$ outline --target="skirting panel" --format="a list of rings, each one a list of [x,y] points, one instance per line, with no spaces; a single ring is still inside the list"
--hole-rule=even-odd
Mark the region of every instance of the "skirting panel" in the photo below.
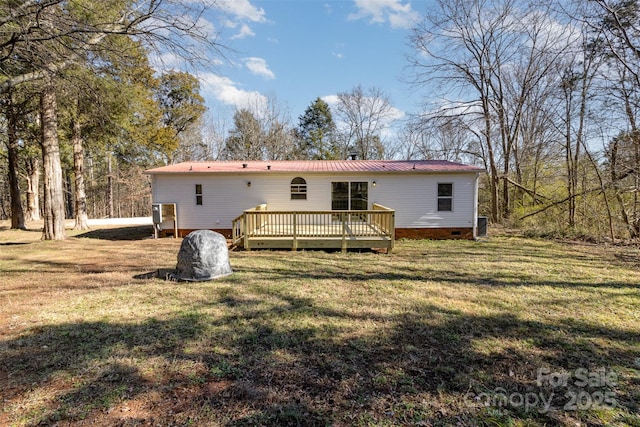
[[[216,232],[222,234],[225,238],[230,239],[232,238],[232,229],[210,229]],[[198,230],[196,229],[178,229],[178,237],[183,238],[187,236],[190,232]],[[173,235],[173,230],[163,230],[160,232],[160,236],[166,237]]]
[[[437,240],[442,239],[457,239],[472,240],[474,239],[473,228],[395,228],[395,239],[435,239]]]

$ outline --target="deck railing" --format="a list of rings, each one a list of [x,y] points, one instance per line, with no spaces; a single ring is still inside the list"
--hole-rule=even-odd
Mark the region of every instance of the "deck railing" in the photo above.
[[[240,245],[244,242],[242,241],[250,235],[245,231],[259,228],[265,225],[261,220],[266,220],[266,218],[262,218],[251,215],[246,215],[252,213],[266,211],[268,206],[264,203],[253,208],[247,209],[239,216],[232,221],[232,239],[233,245]]]
[[[297,248],[296,240],[300,238],[310,239],[341,238],[346,245],[346,239],[361,238],[379,238],[390,240],[388,246],[393,247],[395,228],[395,211],[381,205],[374,204],[372,210],[340,210],[318,211],[268,211],[266,205],[261,205],[244,211],[242,215],[233,220],[233,245],[243,246],[248,249],[250,245],[250,238],[277,238],[288,237],[293,239],[293,249]]]

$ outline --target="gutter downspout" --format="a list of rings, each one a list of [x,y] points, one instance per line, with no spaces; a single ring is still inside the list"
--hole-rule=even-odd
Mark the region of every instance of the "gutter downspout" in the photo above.
[[[477,237],[478,225],[478,195],[479,181],[480,173],[478,172],[475,179],[473,203],[474,203],[473,208],[473,217],[472,221],[473,227],[473,239],[477,241],[478,235]]]

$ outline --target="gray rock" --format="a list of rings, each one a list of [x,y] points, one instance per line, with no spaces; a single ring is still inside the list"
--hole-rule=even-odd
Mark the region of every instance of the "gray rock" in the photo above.
[[[178,260],[175,274],[175,278],[179,280],[190,281],[206,281],[232,274],[232,270],[230,265],[226,238],[221,234],[208,230],[198,230],[188,234],[183,240],[178,255]]]

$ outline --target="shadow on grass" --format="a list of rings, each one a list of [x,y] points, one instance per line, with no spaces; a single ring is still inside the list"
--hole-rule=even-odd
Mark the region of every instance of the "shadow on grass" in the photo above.
[[[103,228],[92,230],[78,235],[76,237],[115,241],[121,241],[142,240],[150,238],[153,236],[153,227],[148,225],[143,225],[139,226],[116,227],[112,228]]]
[[[54,396],[54,402],[50,407],[34,408],[36,413],[43,413],[27,425],[50,425],[60,421],[70,422],[84,420],[96,411],[104,411],[123,399],[130,398],[158,386],[145,378],[137,361],[147,362],[154,358],[188,357],[181,351],[185,343],[197,337],[203,330],[202,317],[195,315],[183,315],[167,321],[150,319],[140,324],[125,324],[104,322],[72,323],[36,328],[13,340],[0,342],[0,386],[4,406],[15,399],[46,390]]]
[[[42,227],[40,226],[33,227],[29,228],[29,227],[22,229],[11,228],[10,226],[0,226],[0,232],[7,231],[11,231],[32,232],[37,232],[42,233]]]
[[[528,280],[519,272],[507,272],[499,274],[492,272],[483,274],[462,272],[453,270],[444,270],[436,265],[432,267],[418,266],[404,266],[403,268],[378,271],[358,272],[341,270],[328,260],[315,260],[316,264],[326,261],[326,268],[316,268],[309,272],[304,263],[292,258],[285,266],[261,267],[260,271],[261,277],[268,280],[293,281],[339,279],[350,282],[361,283],[376,281],[384,282],[391,281],[405,281],[426,280],[439,283],[455,285],[471,285],[489,288],[522,287],[541,287],[548,286],[574,289],[579,288],[640,289],[640,283],[631,281],[603,282],[583,282],[569,278],[562,280],[543,280],[538,277]],[[254,272],[250,267],[234,267],[235,273],[250,274]],[[298,263],[300,268],[295,268]]]
[[[265,425],[273,426],[384,425],[509,425],[519,419],[532,426],[573,424],[602,425],[599,410],[565,411],[567,386],[553,389],[535,384],[539,367],[552,372],[573,372],[580,367],[593,373],[602,368],[617,372],[618,382],[581,389],[590,393],[612,392],[617,405],[612,422],[625,417],[638,422],[638,379],[625,376],[637,358],[640,333],[573,321],[550,323],[523,320],[510,315],[470,315],[429,305],[416,305],[398,313],[383,315],[366,311],[356,314],[317,306],[312,299],[260,287],[252,299],[237,298],[226,287],[215,290],[207,309],[193,307],[193,314],[179,314],[167,320],[149,319],[141,323],[81,322],[35,328],[16,338],[0,342],[0,382],[5,406],[11,411],[11,402],[48,393],[54,396],[33,410],[29,425],[71,424],[85,422],[100,425],[165,425],[210,424],[234,426]],[[485,406],[481,397],[502,395],[508,396],[543,395],[550,398],[553,410],[545,412],[540,401],[527,409],[516,400]],[[121,403],[139,401],[144,409],[128,415],[116,410]]]

